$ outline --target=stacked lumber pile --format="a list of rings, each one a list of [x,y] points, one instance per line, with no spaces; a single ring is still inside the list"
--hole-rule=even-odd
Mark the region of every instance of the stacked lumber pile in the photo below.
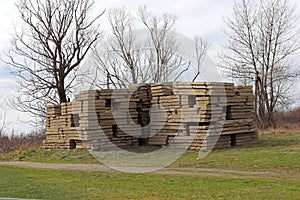
[[[149,128],[150,121],[150,117],[149,112],[151,108],[151,100],[150,85],[148,84],[141,84],[137,85],[131,85],[129,86],[129,90],[131,94],[131,99],[136,99],[136,110],[138,114],[138,118],[139,119],[135,120],[136,124],[132,126],[138,126],[140,131],[139,136],[137,136],[139,140],[140,145],[147,145],[148,143],[148,139],[150,135],[150,126]]]
[[[76,147],[77,148],[85,148],[82,142],[83,138],[81,138],[77,131],[78,122],[76,116],[72,114],[72,103],[64,103],[60,105],[51,105],[47,106],[46,129],[47,129],[46,133],[46,140],[44,140],[43,147],[49,149],[68,149]]]
[[[104,90],[82,91],[75,98],[75,102],[48,106],[46,123],[47,130],[43,148],[57,148],[61,149],[80,148],[84,147],[96,150],[108,150],[117,147],[124,148],[141,145],[155,145],[164,146],[168,145],[175,148],[188,147],[195,150],[217,148],[252,143],[257,141],[257,134],[254,122],[254,98],[252,92],[252,87],[244,86],[235,86],[231,83],[175,83],[131,85],[128,89],[116,90]]]
[[[231,145],[235,146],[236,145],[242,145],[247,144],[254,143],[258,141],[258,136],[254,120],[255,116],[254,109],[254,98],[251,86],[234,86],[234,96],[227,99],[227,115],[222,134],[231,137]]]
[[[46,139],[44,142],[44,148],[61,148],[61,149],[65,148],[69,149],[76,148],[84,147],[96,150],[111,149],[116,147],[121,147],[138,146],[138,141],[137,136],[141,135],[139,129],[132,125],[138,124],[138,115],[139,115],[136,104],[140,100],[136,98],[131,98],[128,96],[129,92],[128,90],[102,90],[100,91],[84,91],[79,93],[76,97],[74,102],[72,103],[61,104],[60,106],[47,106],[47,124]],[[125,132],[131,132],[129,135]]]
[[[150,136],[148,141],[148,145],[158,145],[162,146],[167,145],[167,141],[177,135],[178,131],[182,128],[180,122],[180,117],[181,115],[179,101],[176,95],[173,94],[172,84],[150,84],[151,102],[151,109],[149,113],[150,115]]]
[[[140,134],[140,130],[134,125],[138,124],[138,118],[139,114],[137,108],[137,103],[139,99],[130,96],[128,90],[101,90],[99,91],[94,91],[93,94],[87,96],[83,93],[88,93],[91,91],[86,91],[81,93],[76,97],[76,101],[81,101],[83,104],[83,108],[81,113],[79,113],[80,122],[80,128],[87,136],[86,143],[88,147],[97,150],[110,149],[116,147],[121,147],[137,146],[138,142],[137,138]],[[92,102],[90,96],[93,97],[95,96],[95,100]]]
[[[195,150],[204,149],[220,148],[257,142],[257,134],[254,122],[253,104],[254,100],[251,87],[236,87],[230,83],[176,83],[172,84],[156,85],[152,84],[151,92],[152,96],[152,106],[157,104],[159,108],[163,108],[162,112],[154,111],[151,115],[151,129],[157,134],[149,138],[149,145],[160,145],[164,146],[169,144],[173,147],[188,147]],[[165,128],[170,124],[172,128]],[[167,121],[164,115],[167,114]],[[166,125],[161,129],[162,124]]]
[[[233,84],[213,83],[173,83],[173,94],[179,99],[180,115],[177,119],[177,123],[182,125],[182,129],[178,130],[178,134],[175,138],[171,138],[166,142],[175,148],[180,147],[189,147],[191,149],[196,149],[213,147],[219,138],[219,133],[221,132],[223,123],[219,123],[225,120],[226,114],[224,111],[224,106],[226,106],[226,96],[234,95],[232,90]]]

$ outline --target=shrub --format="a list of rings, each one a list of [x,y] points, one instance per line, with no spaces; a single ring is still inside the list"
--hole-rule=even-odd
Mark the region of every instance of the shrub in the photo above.
[[[39,148],[42,146],[42,142],[45,137],[44,131],[41,131],[37,132],[32,132],[28,134],[18,134],[18,135],[12,132],[11,134],[2,134],[0,137],[0,153],[5,153],[17,150],[22,150]]]

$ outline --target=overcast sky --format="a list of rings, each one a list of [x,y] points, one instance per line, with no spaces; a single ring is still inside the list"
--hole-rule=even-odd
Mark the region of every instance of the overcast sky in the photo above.
[[[232,10],[233,0],[153,0],[96,0],[94,11],[94,15],[101,12],[105,9],[116,7],[124,7],[133,11],[137,11],[138,7],[145,5],[155,14],[159,15],[167,12],[176,15],[178,19],[176,27],[176,31],[182,34],[192,38],[196,35],[199,35],[208,41],[210,45],[209,55],[213,61],[216,59],[217,54],[221,49],[221,43],[225,40],[221,31],[226,27],[222,18],[228,18],[231,14]],[[15,0],[0,0],[0,23],[1,27],[0,32],[0,44],[1,56],[3,56],[3,51],[8,47],[11,36],[14,32],[14,26],[20,26],[19,15],[17,10],[14,4]],[[4,63],[0,63],[0,96],[10,96],[15,86],[14,82],[10,78],[7,74]],[[8,115],[11,122],[11,126],[18,130],[21,126],[24,130],[24,123],[22,123],[30,118],[26,115],[9,110]],[[292,0],[297,6],[297,14],[300,14],[300,4],[297,0]],[[105,17],[101,17],[100,21],[103,25],[102,28],[106,29]],[[300,25],[300,20],[298,20],[298,24]],[[29,129],[28,125],[25,129]],[[296,95],[299,96],[299,95],[296,91]]]

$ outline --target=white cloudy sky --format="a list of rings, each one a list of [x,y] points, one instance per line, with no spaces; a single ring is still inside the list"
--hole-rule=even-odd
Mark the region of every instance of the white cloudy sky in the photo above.
[[[138,6],[145,5],[155,14],[161,14],[166,12],[174,14],[179,17],[178,18],[176,31],[187,36],[192,38],[196,34],[201,36],[210,42],[210,47],[209,54],[213,61],[217,53],[221,48],[221,43],[224,42],[224,38],[222,34],[222,29],[226,27],[222,19],[229,17],[234,0],[154,0],[96,0],[94,11],[99,12],[106,8],[107,9],[115,7],[124,7],[134,11],[138,9]],[[3,51],[8,47],[10,38],[14,31],[14,25],[20,26],[19,15],[14,4],[15,0],[0,0],[0,44],[1,56],[3,56]],[[7,74],[4,63],[0,63],[0,96],[9,96],[13,93],[14,83]],[[24,114],[9,110],[8,113],[9,120],[12,127],[18,130],[28,130],[31,128],[24,125],[23,121],[29,120],[30,118]],[[292,0],[297,5],[297,13],[300,14],[300,1]],[[105,30],[105,17],[101,18]],[[297,92],[295,96],[299,96]],[[300,26],[300,19],[298,22]]]

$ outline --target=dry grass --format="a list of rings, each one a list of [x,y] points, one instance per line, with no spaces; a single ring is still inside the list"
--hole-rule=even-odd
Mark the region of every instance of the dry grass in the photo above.
[[[19,134],[17,135],[13,133],[8,135],[6,134],[2,134],[0,137],[0,153],[6,153],[19,150],[36,149],[41,147],[42,146],[42,142],[44,138],[44,132],[40,131],[42,132],[26,134]]]
[[[266,130],[258,130],[260,135],[266,135],[283,134],[294,134],[298,132],[300,132],[300,123],[294,123],[282,122],[277,122],[276,125],[277,126],[274,130],[274,128],[270,128]]]

